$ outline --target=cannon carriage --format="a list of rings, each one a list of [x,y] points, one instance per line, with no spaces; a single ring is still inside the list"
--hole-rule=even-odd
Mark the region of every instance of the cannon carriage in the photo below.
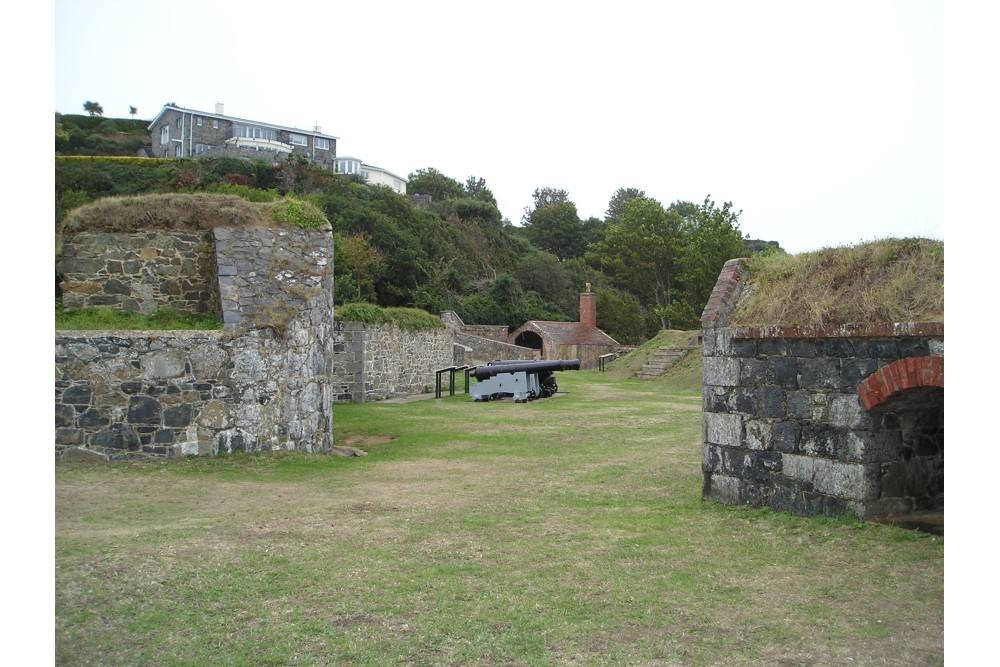
[[[559,390],[554,373],[559,371],[580,369],[580,360],[568,360],[538,361],[496,360],[485,365],[476,367],[469,372],[478,381],[469,390],[474,401],[481,402],[510,397],[519,403],[552,396]]]

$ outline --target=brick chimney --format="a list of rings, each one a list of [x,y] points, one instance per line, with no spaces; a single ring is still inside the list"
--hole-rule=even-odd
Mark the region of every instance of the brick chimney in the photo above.
[[[580,323],[596,328],[596,294],[591,291],[591,284],[587,283],[585,292],[580,294],[580,314],[579,319]]]

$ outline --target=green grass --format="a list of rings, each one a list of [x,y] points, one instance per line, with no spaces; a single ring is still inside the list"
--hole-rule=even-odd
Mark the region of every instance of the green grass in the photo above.
[[[559,373],[560,396],[530,403],[474,403],[465,395],[400,404],[335,405],[335,444],[350,442],[370,453],[361,459],[295,454],[112,464],[56,464],[56,657],[63,665],[558,665],[943,664],[943,539],[890,526],[717,505],[700,500],[701,392],[663,381],[647,382],[587,371]]]
[[[172,309],[162,309],[150,315],[138,313],[99,308],[63,309],[57,301],[55,321],[57,330],[211,330],[222,329],[222,325],[214,313],[199,315],[186,314]]]

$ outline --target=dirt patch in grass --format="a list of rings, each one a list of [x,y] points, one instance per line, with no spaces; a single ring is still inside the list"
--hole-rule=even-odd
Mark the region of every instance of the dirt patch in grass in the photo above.
[[[338,444],[349,447],[354,447],[362,449],[373,446],[385,444],[393,441],[396,438],[386,435],[369,435],[353,433],[347,433],[342,440],[338,440]]]

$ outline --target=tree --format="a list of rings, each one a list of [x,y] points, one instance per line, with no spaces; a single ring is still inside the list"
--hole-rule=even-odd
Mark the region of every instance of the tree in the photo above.
[[[433,168],[420,169],[408,175],[407,194],[414,194],[430,195],[434,201],[442,202],[451,199],[458,199],[466,197],[466,190],[460,182],[445,175]]]
[[[87,100],[83,105],[83,109],[91,116],[103,116],[103,109],[99,103]]]
[[[547,187],[537,188],[533,193],[533,201],[536,209],[549,205],[564,203],[571,203],[567,190]]]
[[[555,255],[561,260],[581,256],[586,250],[583,233],[583,226],[578,216],[575,204],[568,201],[560,201],[538,207],[529,214],[525,230],[528,240],[534,245]]]
[[[683,232],[683,244],[680,255],[680,279],[684,288],[684,298],[694,308],[699,317],[713,290],[725,261],[743,256],[745,252],[744,238],[739,229],[738,219],[742,211],[733,211],[731,202],[725,202],[720,210],[708,195],[700,206],[694,205],[690,215],[686,216]]]
[[[691,202],[678,200],[671,204],[670,205],[667,210],[675,211],[685,218],[688,218],[694,215],[699,211],[699,206]]]
[[[516,274],[521,285],[525,291],[537,293],[544,301],[549,303],[559,310],[562,315],[575,319],[578,301],[572,287],[571,279],[562,262],[553,254],[541,251],[531,251],[521,257],[516,267]]]
[[[491,190],[486,186],[486,182],[484,178],[477,178],[471,175],[466,179],[465,190],[466,194],[471,198],[492,204],[495,207],[499,207]]]
[[[611,276],[614,281],[644,299],[646,303],[657,307],[663,329],[671,325],[667,311],[662,310],[670,305],[674,296],[679,270],[679,252],[684,219],[674,211],[666,211],[658,201],[645,197],[638,197],[625,204],[618,222],[608,226],[604,240],[592,246],[586,257]]]
[[[627,203],[637,198],[645,196],[645,192],[635,188],[618,188],[612,196],[609,202],[608,208],[606,212],[606,219],[610,222],[617,221]]]
[[[130,115],[134,118],[137,113],[137,108],[134,106],[130,105],[129,110]]]
[[[585,250],[591,246],[603,240],[608,224],[606,221],[593,216],[582,222],[583,243]]]

